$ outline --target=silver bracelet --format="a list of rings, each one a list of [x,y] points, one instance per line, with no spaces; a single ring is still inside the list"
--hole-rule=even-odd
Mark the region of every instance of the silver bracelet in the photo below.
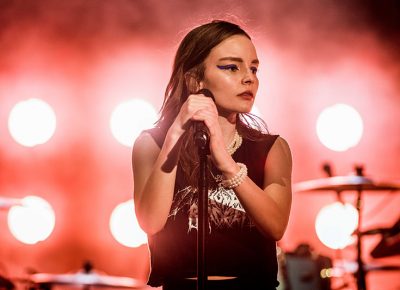
[[[248,173],[247,167],[245,164],[241,163],[237,163],[237,164],[240,168],[240,169],[232,178],[228,179],[222,180],[220,184],[223,187],[227,189],[231,189],[236,187],[240,185],[244,180]]]

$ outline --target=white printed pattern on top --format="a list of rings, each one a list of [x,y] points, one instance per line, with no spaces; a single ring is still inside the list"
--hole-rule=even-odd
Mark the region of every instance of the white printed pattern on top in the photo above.
[[[246,213],[235,193],[232,189],[226,189],[222,187],[217,188],[209,191],[208,198],[209,227],[211,232],[211,228],[230,228],[234,226],[244,227],[245,226],[250,227],[254,226],[246,215]],[[193,229],[197,229],[198,212],[197,203],[197,190],[189,186],[176,193],[171,212],[171,216],[176,216],[181,211],[188,207],[188,233]]]

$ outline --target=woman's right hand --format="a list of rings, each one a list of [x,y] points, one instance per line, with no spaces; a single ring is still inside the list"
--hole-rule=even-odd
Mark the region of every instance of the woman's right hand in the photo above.
[[[186,101],[182,104],[181,108],[170,129],[170,133],[173,132],[179,136],[183,134],[190,126],[193,121],[202,121],[206,122],[207,116],[218,116],[217,110],[215,104],[211,98],[207,97],[202,94],[192,94],[188,96]],[[203,114],[199,113],[203,112]]]
[[[227,152],[218,118],[219,116],[217,108],[213,99],[202,94],[191,94],[183,105],[170,130],[172,130],[169,134],[172,132],[178,132],[175,138],[179,138],[185,130],[187,130],[193,121],[204,122],[209,131],[210,141],[210,148],[211,158],[215,166],[222,171],[231,170],[233,166],[235,171],[237,166],[229,153]]]

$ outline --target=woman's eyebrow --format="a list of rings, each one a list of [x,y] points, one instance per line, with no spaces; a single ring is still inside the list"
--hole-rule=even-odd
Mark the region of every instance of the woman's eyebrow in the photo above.
[[[219,59],[219,61],[230,60],[230,61],[241,62],[243,63],[244,62],[242,58],[238,57],[223,57]],[[259,64],[259,60],[257,59],[255,59],[250,63],[255,64]]]

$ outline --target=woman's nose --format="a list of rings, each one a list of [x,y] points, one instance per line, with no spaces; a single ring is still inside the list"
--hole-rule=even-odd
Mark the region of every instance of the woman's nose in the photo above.
[[[253,71],[254,70],[248,69],[245,73],[243,77],[242,82],[244,84],[250,84],[254,83],[256,79],[256,76]]]

